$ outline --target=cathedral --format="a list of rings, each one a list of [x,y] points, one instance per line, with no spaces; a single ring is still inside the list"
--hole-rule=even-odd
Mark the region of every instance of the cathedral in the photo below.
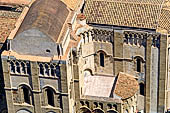
[[[169,47],[170,43],[170,0],[0,0],[0,54],[1,58],[0,63],[0,113],[170,113],[170,51]]]

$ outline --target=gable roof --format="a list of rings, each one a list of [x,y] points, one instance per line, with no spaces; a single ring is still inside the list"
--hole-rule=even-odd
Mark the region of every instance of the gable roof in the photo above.
[[[18,31],[16,35],[26,30],[34,28],[37,29],[47,35],[53,40],[56,42],[57,41],[61,31],[69,13],[69,9],[68,11],[67,7],[62,1],[58,0],[36,0],[31,6],[27,14]]]
[[[156,29],[160,26],[160,27],[164,26],[163,29],[165,26],[162,22],[166,21],[166,18],[168,18],[170,14],[168,9],[168,15],[166,11],[164,11],[164,7],[163,7],[166,2],[170,2],[167,0],[86,0],[85,4],[84,13],[87,19],[87,23],[104,24],[109,25],[122,26],[139,28]],[[166,24],[166,29],[170,30],[170,24],[169,22],[167,26]]]

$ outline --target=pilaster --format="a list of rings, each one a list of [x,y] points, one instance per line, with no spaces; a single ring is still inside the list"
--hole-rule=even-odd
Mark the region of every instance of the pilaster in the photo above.
[[[10,78],[11,80],[10,75],[10,71],[7,59],[6,58],[2,58],[3,75],[4,77],[5,87],[6,99],[7,103],[8,113],[14,113],[15,109],[14,110],[14,105],[12,104],[14,104],[12,92],[11,84],[10,80],[11,82]]]
[[[166,104],[166,92],[167,86],[166,88],[167,70],[167,61],[168,51],[167,46],[168,48],[168,43],[167,39],[168,39],[167,35],[163,35],[162,33],[160,41],[160,64],[159,68],[160,66],[159,81],[159,87],[158,98],[159,96],[158,101],[158,113],[163,113],[165,112]]]
[[[41,113],[42,112],[41,109],[41,100],[40,95],[41,97],[40,92],[40,84],[39,77],[38,73],[37,62],[31,62],[31,76],[32,86],[33,92],[34,102],[35,110],[34,108],[35,112],[36,113]]]
[[[151,60],[152,62],[151,55],[152,50],[151,52],[152,41],[152,37],[151,36],[147,38],[146,47],[146,79],[145,77],[146,82],[145,87],[146,91],[145,102],[145,113],[150,113],[150,106],[151,95],[150,92],[151,94],[150,90],[151,92],[150,86],[150,82],[151,82],[150,78],[151,72]]]
[[[115,30],[114,33],[114,75],[117,75],[119,72],[123,72],[124,71],[123,60],[122,61],[123,57],[123,41],[124,43],[123,35],[123,31],[119,30]]]

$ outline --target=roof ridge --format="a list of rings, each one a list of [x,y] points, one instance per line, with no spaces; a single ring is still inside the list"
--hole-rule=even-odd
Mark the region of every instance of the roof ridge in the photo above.
[[[142,4],[155,5],[163,5],[163,4],[165,0],[162,0],[162,3],[158,4],[160,3],[147,2],[139,2],[134,0],[133,2],[129,0],[128,2],[128,0],[124,1],[120,0],[90,0],[93,1],[98,1],[111,2],[124,3],[137,4]]]

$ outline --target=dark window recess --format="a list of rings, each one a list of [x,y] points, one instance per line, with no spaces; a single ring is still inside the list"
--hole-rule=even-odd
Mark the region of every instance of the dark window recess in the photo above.
[[[44,75],[44,68],[42,64],[40,64],[40,74],[43,75]]]
[[[60,55],[60,48],[61,47],[57,46],[57,51],[59,57]]]
[[[55,76],[55,70],[53,65],[50,66],[51,70],[51,75],[54,76]]]
[[[23,87],[24,98],[24,102],[28,103],[29,104],[30,104],[30,100],[29,91],[27,88]]]
[[[27,74],[31,75],[29,74],[31,74],[30,64],[27,63],[26,66],[27,64]]]
[[[48,53],[52,52],[48,49],[45,51]]]
[[[100,53],[100,66],[104,67],[104,54],[102,53]]]
[[[52,106],[54,106],[54,98],[53,91],[52,91],[49,89],[46,90],[47,92],[48,104]]]
[[[138,84],[140,85],[140,94],[144,96],[144,84],[142,83]]]
[[[137,61],[137,72],[141,72],[141,60],[139,59],[135,60]]]
[[[9,68],[11,68],[11,72],[14,73],[15,73],[15,66],[13,62],[10,62],[11,67]]]
[[[25,64],[22,62],[21,65],[21,69],[22,73],[26,74]]]
[[[20,73],[20,65],[17,61],[16,63],[16,67],[18,67],[16,69],[17,73]]]

